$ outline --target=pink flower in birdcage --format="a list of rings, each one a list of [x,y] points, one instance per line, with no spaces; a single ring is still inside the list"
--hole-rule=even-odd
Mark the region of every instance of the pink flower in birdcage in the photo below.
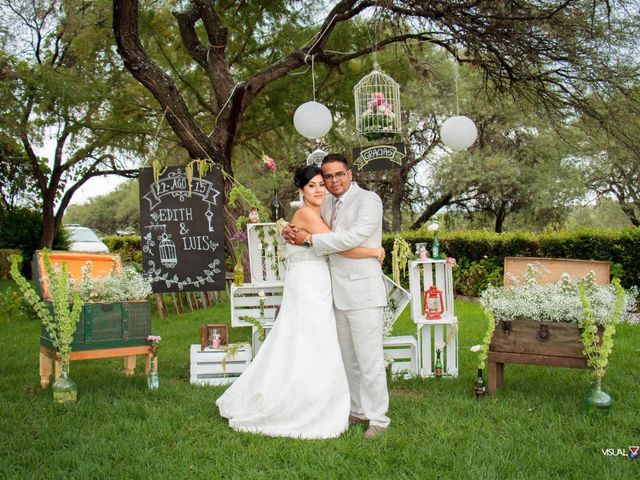
[[[447,257],[445,261],[446,261],[446,263],[451,265],[453,266],[457,266],[457,262],[455,258],[451,257]]]
[[[383,93],[379,92],[374,92],[372,95],[372,106],[380,106],[384,104],[385,102],[385,98]]]
[[[274,159],[266,155],[262,155],[262,161],[265,168],[274,173],[277,169],[277,165]]]

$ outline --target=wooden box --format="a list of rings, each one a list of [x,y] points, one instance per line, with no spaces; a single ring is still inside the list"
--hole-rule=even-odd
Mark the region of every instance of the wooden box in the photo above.
[[[587,359],[584,355],[579,326],[573,323],[551,322],[543,322],[533,319],[529,320],[498,321],[489,347],[488,360],[488,394],[492,396],[503,382],[504,374],[504,364],[508,363],[584,369],[588,368]],[[542,268],[542,276],[536,279],[539,284],[558,282],[564,272],[569,273],[571,277],[584,277],[592,271],[596,274],[596,283],[605,284],[609,282],[610,262],[527,257],[506,257],[504,263],[504,285],[512,284],[514,277],[521,277],[526,271],[529,264],[538,263]]]
[[[151,304],[147,301],[135,301],[137,302],[85,303],[72,341],[72,350],[75,351],[147,345],[147,338],[151,333]],[[80,252],[50,251],[49,257],[53,267],[66,263],[70,277],[77,281],[82,277],[82,269],[89,260],[93,263],[91,273],[94,278],[108,275],[111,270],[121,268],[120,257],[115,254],[97,254]],[[33,273],[36,288],[52,313],[49,286],[42,258],[42,251],[37,251],[34,257]],[[41,329],[40,344],[49,348],[53,348],[47,330],[42,325]]]
[[[383,279],[385,284],[388,302],[388,307],[393,309],[391,313],[394,323],[402,313],[411,300],[411,294],[400,285],[394,282],[390,277],[383,275]]]
[[[244,284],[240,286],[232,285],[230,298],[231,308],[231,327],[240,327],[251,326],[251,323],[241,319],[240,317],[247,316],[260,320],[260,308],[259,291],[265,292],[264,305],[264,313],[261,324],[268,326],[273,325],[282,301],[283,287],[283,283],[274,283],[272,284]]]
[[[443,372],[446,377],[454,377],[458,375],[458,320],[454,312],[454,303],[452,265],[445,260],[425,259],[427,260],[414,260],[409,263],[409,279],[411,298],[411,317],[417,327],[418,355],[418,373],[424,377],[434,376],[436,356],[436,343],[444,344],[441,360],[443,364]],[[444,311],[439,319],[427,319],[423,310],[424,294],[432,285],[442,292],[443,306]]]
[[[387,337],[383,339],[383,347],[385,357],[392,361],[391,368],[393,374],[403,375],[407,378],[415,376],[418,372],[418,364],[417,341],[413,336],[394,336],[392,337]]]
[[[276,223],[247,223],[247,229],[248,249],[250,264],[251,283],[258,284],[283,282],[286,274],[285,264],[280,254],[281,250],[284,245],[279,244],[276,231]]]
[[[202,352],[199,344],[191,345],[190,358],[190,383],[202,385],[224,385],[233,382],[249,365],[252,359],[251,347],[248,345],[242,345],[237,353],[232,356],[228,356],[227,352],[223,349],[212,349],[207,347]],[[226,361],[223,368],[223,360],[226,356]]]
[[[253,326],[252,329],[252,349],[254,358],[255,358],[259,350],[265,341],[267,337],[271,331],[273,327],[271,326],[264,326],[265,339],[260,340],[260,333],[257,327]]]

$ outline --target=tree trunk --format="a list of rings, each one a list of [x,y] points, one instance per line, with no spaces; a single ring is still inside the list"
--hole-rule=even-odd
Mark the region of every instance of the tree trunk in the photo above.
[[[55,216],[53,209],[53,199],[48,198],[48,195],[43,195],[43,204],[42,208],[43,218],[43,229],[39,249],[47,248],[51,250],[56,234]]]
[[[498,210],[495,214],[496,214],[495,228],[494,229],[496,233],[502,233],[503,229],[503,225],[506,217],[508,213],[505,202],[502,202]]]
[[[446,193],[429,205],[427,207],[421,215],[414,222],[409,229],[414,230],[420,228],[427,220],[437,213],[440,209],[449,204],[449,203],[454,196],[450,193]]]
[[[634,204],[623,202],[619,202],[620,207],[631,222],[634,227],[640,227],[640,219],[637,213],[640,209]]]

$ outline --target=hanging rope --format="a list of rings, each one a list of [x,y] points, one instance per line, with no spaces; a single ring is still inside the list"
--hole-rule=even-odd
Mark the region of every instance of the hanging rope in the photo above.
[[[314,103],[316,100],[316,91],[315,80],[314,61],[315,55],[312,55],[311,58],[311,66],[312,78],[313,98]]]
[[[456,107],[456,115],[459,116],[459,99],[458,84],[459,66],[456,61],[455,66],[455,87]]]

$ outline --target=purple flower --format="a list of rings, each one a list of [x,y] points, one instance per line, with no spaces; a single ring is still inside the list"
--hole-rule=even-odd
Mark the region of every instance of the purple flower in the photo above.
[[[247,240],[247,234],[244,232],[237,231],[235,234],[230,237],[230,241],[233,242],[246,242]]]

